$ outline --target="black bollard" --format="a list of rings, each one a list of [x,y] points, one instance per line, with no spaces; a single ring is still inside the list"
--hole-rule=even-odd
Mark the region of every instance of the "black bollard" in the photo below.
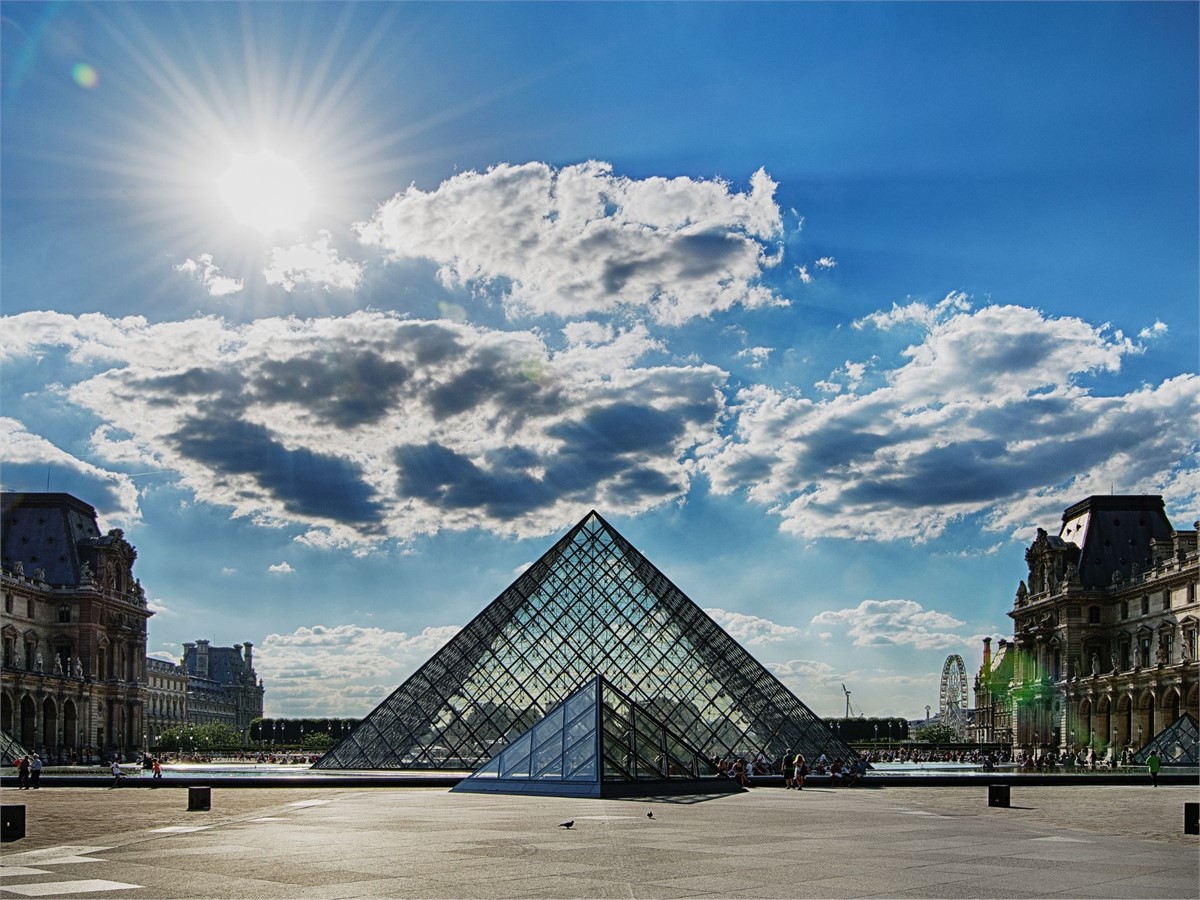
[[[189,786],[188,791],[188,811],[207,811],[211,809],[211,788],[207,786]]]
[[[22,804],[0,805],[0,842],[8,842],[23,839],[26,835],[26,806]]]
[[[1200,803],[1196,802],[1185,802],[1184,819],[1184,834],[1200,834]]]
[[[988,792],[988,807],[1001,807],[1008,808],[1010,805],[1010,786],[1006,784],[989,785]]]

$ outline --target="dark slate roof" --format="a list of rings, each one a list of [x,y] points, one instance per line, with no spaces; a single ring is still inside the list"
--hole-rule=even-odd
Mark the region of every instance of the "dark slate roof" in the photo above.
[[[208,679],[223,684],[238,684],[241,678],[248,673],[239,649],[228,647],[208,647]],[[185,652],[184,663],[190,675],[195,675],[199,672],[198,661],[198,649],[190,646]]]
[[[1171,540],[1173,529],[1166,515],[1162,495],[1096,495],[1088,498],[1067,509],[1063,515],[1063,527],[1086,516],[1086,528],[1084,532],[1078,569],[1081,582],[1086,587],[1104,588],[1112,585],[1114,572],[1121,572],[1123,579],[1129,581],[1135,563],[1143,573],[1150,567],[1153,553],[1152,541]]]
[[[46,582],[53,585],[78,585],[80,580],[80,561],[78,546],[81,541],[101,539],[95,508],[71,495],[64,493],[38,493],[4,492],[0,494],[0,554],[7,569],[19,560],[23,565],[25,575],[31,577],[36,569],[45,569]]]

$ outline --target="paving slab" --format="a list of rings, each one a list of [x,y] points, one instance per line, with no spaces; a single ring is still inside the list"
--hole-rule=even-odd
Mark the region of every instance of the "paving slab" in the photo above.
[[[64,787],[28,792],[0,788],[0,800],[27,804],[27,838],[0,846],[0,897],[257,898],[447,898],[942,897],[1192,898],[1200,896],[1200,837],[1183,834],[1183,805],[1200,800],[1200,786],[1040,786],[1014,791],[1012,808],[987,807],[986,786],[894,787],[793,792],[766,788],[689,803],[449,793],[440,788],[213,789],[211,810],[188,812],[183,792]]]

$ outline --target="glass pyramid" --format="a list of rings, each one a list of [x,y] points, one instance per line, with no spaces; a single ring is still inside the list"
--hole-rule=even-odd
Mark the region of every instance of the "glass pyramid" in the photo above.
[[[6,766],[10,764],[21,757],[32,754],[11,735],[8,732],[0,730],[0,764]]]
[[[1134,755],[1134,763],[1142,766],[1146,764],[1151,751],[1157,750],[1163,766],[1200,766],[1200,738],[1196,719],[1189,713],[1185,712],[1174,722],[1157,735],[1145,746]]]
[[[470,792],[493,792],[601,797],[659,794],[734,792],[741,790],[737,783],[721,774],[714,765],[640,705],[599,676],[594,677],[548,713],[545,718],[451,790]]]
[[[785,752],[848,758],[854,753],[826,725],[610,525],[593,510],[315,764],[317,769],[474,769],[496,756],[584,683],[598,675],[707,756],[750,756],[762,752],[774,760]]]

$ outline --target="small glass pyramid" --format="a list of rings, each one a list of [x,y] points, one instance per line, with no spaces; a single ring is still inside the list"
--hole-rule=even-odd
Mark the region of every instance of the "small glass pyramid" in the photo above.
[[[656,794],[736,792],[742,789],[648,711],[598,675],[549,712],[545,718],[451,790],[469,792],[489,792],[604,797]]]
[[[1200,766],[1200,737],[1196,720],[1190,713],[1186,712],[1157,735],[1145,746],[1134,755],[1134,764],[1145,765],[1151,752],[1157,751],[1163,766]]]
[[[774,760],[788,751],[815,759],[822,753],[850,760],[854,752],[794,695],[597,513],[593,510],[363,720],[314,767],[333,770],[444,769],[472,771],[501,752],[585,682],[599,675],[708,757],[766,755]]]

